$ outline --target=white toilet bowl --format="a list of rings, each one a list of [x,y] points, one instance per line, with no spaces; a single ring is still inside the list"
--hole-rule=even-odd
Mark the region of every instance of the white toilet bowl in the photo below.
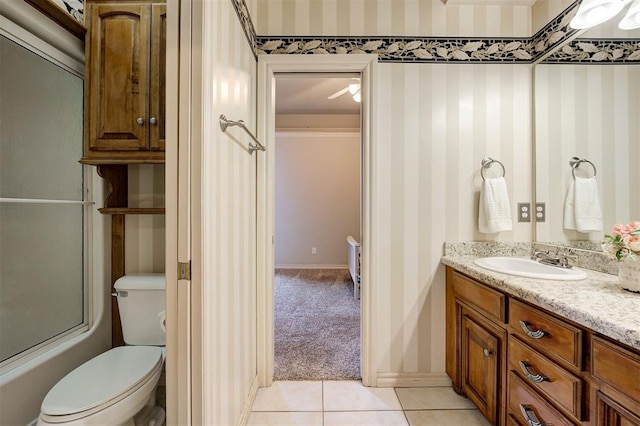
[[[162,371],[164,356],[164,348],[153,346],[124,346],[114,348],[86,362],[67,375],[51,389],[42,403],[40,416],[37,425],[129,425],[140,424],[161,426],[164,419],[164,410],[155,406],[155,390]],[[141,421],[142,416],[147,418]]]

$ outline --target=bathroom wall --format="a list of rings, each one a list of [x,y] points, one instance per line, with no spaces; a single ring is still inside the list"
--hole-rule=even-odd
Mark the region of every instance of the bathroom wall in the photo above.
[[[257,32],[260,36],[275,35],[302,35],[355,36],[359,35],[374,36],[466,36],[489,37],[504,36],[527,37],[531,36],[530,8],[526,6],[467,6],[458,6],[446,5],[439,0],[270,0],[258,2],[257,14],[251,14]]]
[[[351,235],[360,241],[360,133],[329,132],[320,129],[301,132],[276,132],[277,152],[275,170],[275,267],[347,267],[347,249],[346,236]],[[317,254],[312,254],[312,247],[317,248]]]
[[[201,36],[202,48],[194,51],[193,66],[195,70],[192,90],[194,107],[193,136],[191,159],[192,175],[193,236],[195,277],[202,277],[192,281],[193,294],[202,296],[192,302],[201,306],[203,321],[195,327],[201,330],[201,341],[194,341],[194,355],[202,354],[202,424],[219,425],[238,424],[245,403],[256,378],[256,206],[256,153],[249,155],[247,148],[251,141],[241,128],[233,127],[222,133],[217,118],[224,113],[230,120],[244,120],[248,128],[256,133],[256,62],[231,1],[192,2],[196,9],[193,16],[195,30],[194,42],[199,44]]]
[[[536,188],[538,200],[547,204],[546,221],[537,225],[537,241],[582,240],[601,241],[603,233],[608,233],[614,223],[627,223],[635,218],[634,213],[640,211],[640,202],[636,183],[640,181],[640,147],[638,143],[640,128],[637,113],[640,109],[640,66],[585,65],[577,64],[561,65],[536,65],[536,145],[538,168]],[[569,159],[575,156],[592,161],[597,169],[597,179],[603,215],[603,232],[584,234],[563,229],[563,216],[566,187],[572,178]],[[589,164],[579,168],[588,172],[585,176],[592,176]]]
[[[165,215],[126,215],[125,220],[125,274],[135,273],[165,272]],[[129,165],[128,185],[129,207],[165,207],[165,181],[164,165]]]
[[[379,385],[391,385],[404,377],[444,377],[445,359],[444,269],[439,262],[444,241],[530,241],[532,234],[531,224],[514,222],[513,231],[488,236],[477,232],[477,200],[481,181],[479,171],[481,158],[491,156],[504,163],[513,213],[517,202],[532,199],[531,66],[506,64],[422,64],[380,63],[379,68],[377,102],[377,145],[374,149],[373,173],[377,180],[378,193],[372,194],[374,247],[371,289],[375,289],[375,359]],[[446,6],[440,1],[303,1],[273,1],[258,3],[257,30],[258,35],[386,35],[531,37],[531,8],[524,6]]]
[[[551,20],[557,16],[575,2],[577,0],[538,0],[531,6],[532,12],[532,34],[538,31],[542,28]]]

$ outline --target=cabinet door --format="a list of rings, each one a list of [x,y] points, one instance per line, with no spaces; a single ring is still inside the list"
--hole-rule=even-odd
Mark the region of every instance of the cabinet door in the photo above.
[[[128,151],[148,149],[148,112],[150,24],[150,5],[92,5],[88,12],[90,17],[90,47],[87,53],[89,68],[88,78],[89,94],[88,145],[90,150],[99,151]]]
[[[149,122],[150,140],[150,150],[164,151],[165,147],[165,96],[166,88],[165,84],[166,56],[166,5],[152,5],[152,33],[151,56],[151,65],[150,114]]]
[[[462,343],[461,347],[462,367],[462,389],[464,394],[474,402],[480,411],[491,424],[496,424],[498,419],[499,377],[499,352],[501,343],[499,337],[494,335],[478,321],[466,314],[463,309],[462,324]]]
[[[599,391],[596,394],[597,420],[597,426],[640,426],[640,417],[622,406]]]

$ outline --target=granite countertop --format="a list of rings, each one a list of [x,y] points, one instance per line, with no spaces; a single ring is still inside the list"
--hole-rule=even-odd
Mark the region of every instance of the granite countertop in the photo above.
[[[555,313],[613,339],[640,350],[640,295],[624,291],[618,283],[617,276],[585,269],[589,278],[578,281],[557,281],[526,278],[494,272],[475,265],[473,261],[479,256],[461,255],[445,255],[442,259],[442,263],[493,287]]]

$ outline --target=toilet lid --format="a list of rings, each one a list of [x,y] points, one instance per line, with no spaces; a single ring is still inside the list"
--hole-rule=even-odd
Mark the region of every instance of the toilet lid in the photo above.
[[[125,346],[114,348],[86,362],[67,375],[54,386],[49,392],[42,403],[41,412],[46,415],[61,416],[83,412],[104,404],[124,393],[145,383],[163,362],[162,351],[160,347],[145,346]]]

